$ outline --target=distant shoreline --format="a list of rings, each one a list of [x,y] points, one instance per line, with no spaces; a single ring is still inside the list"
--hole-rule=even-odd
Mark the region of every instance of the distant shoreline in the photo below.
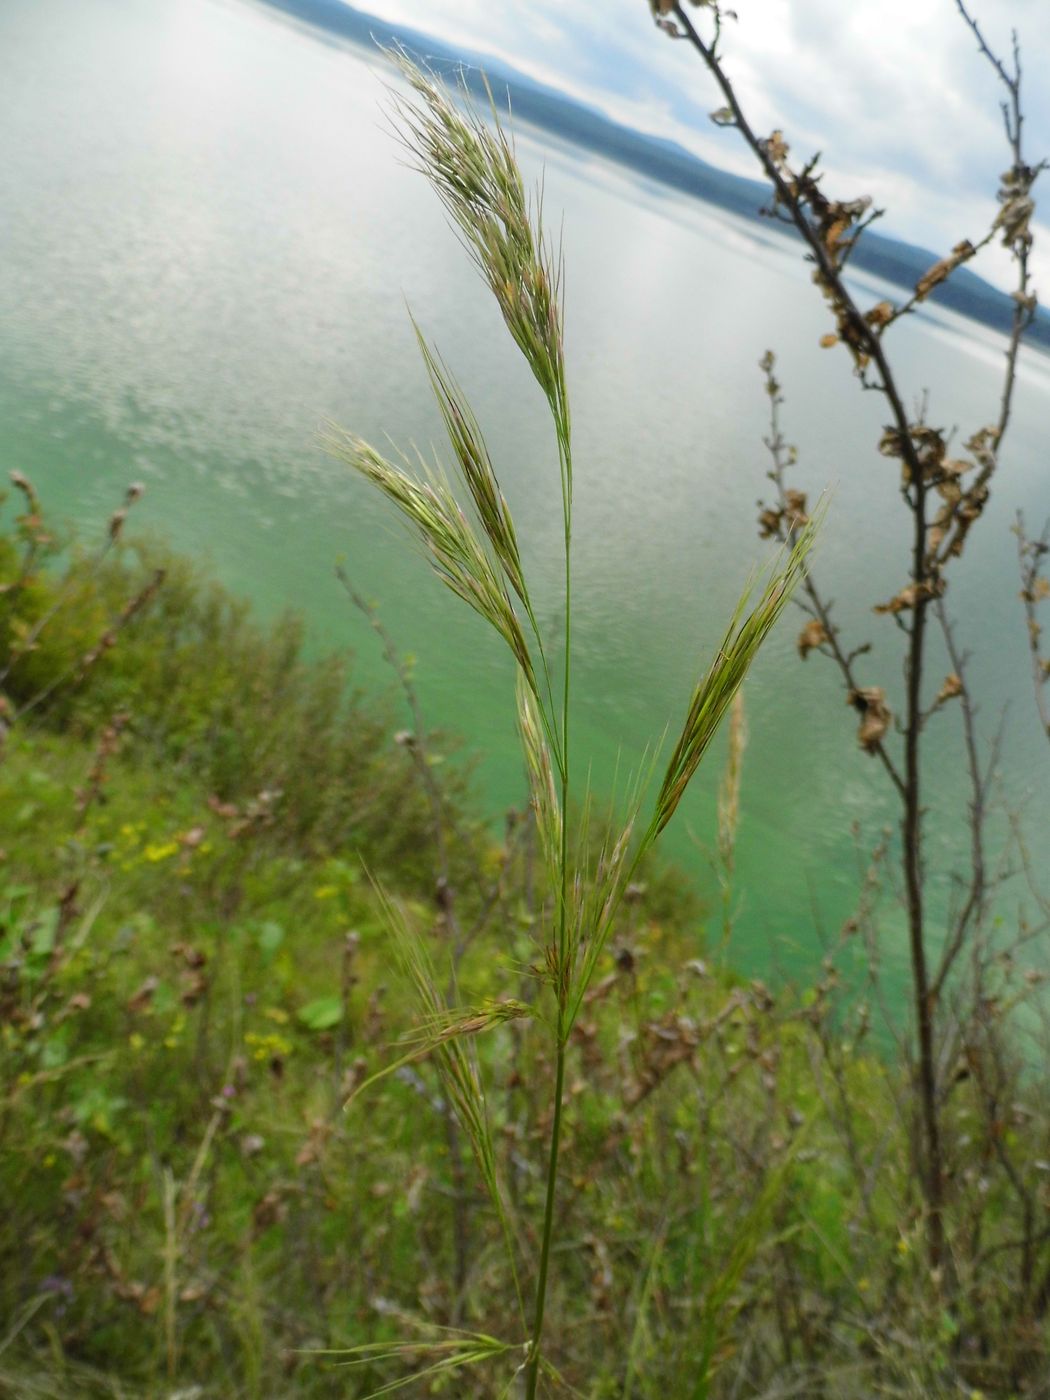
[[[498,80],[491,93],[497,105],[530,123],[661,184],[750,220],[770,221],[759,212],[770,202],[766,184],[718,169],[674,143],[635,131],[497,62],[468,51],[455,52],[431,36],[407,26],[395,25],[336,0],[255,0],[266,6],[369,49],[397,42],[438,71],[453,69],[463,77],[469,90],[487,99],[481,71]],[[919,278],[942,256],[921,247],[868,230],[859,241],[851,257],[852,267],[873,275],[898,288],[912,291]],[[998,332],[1010,333],[1015,302],[964,266],[931,293],[928,304],[951,310]],[[1050,314],[1041,307],[1025,336],[1028,344],[1050,352]],[[787,238],[795,238],[793,231],[776,223]]]

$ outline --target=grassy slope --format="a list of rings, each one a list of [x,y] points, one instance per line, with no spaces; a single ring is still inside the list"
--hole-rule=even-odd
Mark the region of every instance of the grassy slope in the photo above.
[[[240,605],[155,544],[75,562],[65,586],[45,571],[0,599],[0,668],[34,619],[62,606],[3,686],[14,707],[59,681],[47,705],[11,729],[0,764],[0,1395],[359,1396],[425,1363],[418,1356],[344,1372],[310,1350],[397,1339],[441,1339],[434,1327],[465,1326],[514,1340],[523,1336],[496,1226],[427,1063],[406,1067],[342,1110],[348,1092],[386,1061],[409,1016],[364,860],[431,934],[439,963],[450,947],[433,826],[406,748],[391,742],[389,717],[348,689],[344,662],[305,663],[297,623],[260,631]],[[960,1394],[960,1384],[1006,1395],[1008,1364],[1042,1365],[1039,1330],[1014,1335],[1008,1287],[982,1286],[981,1316],[1003,1346],[993,1355],[959,1349],[965,1308],[949,1309],[925,1275],[895,1070],[863,1053],[855,1027],[835,1028],[831,981],[798,1004],[704,967],[696,905],[672,877],[647,871],[647,885],[628,906],[571,1050],[566,1193],[557,1227],[550,1347],[566,1383],[587,1396],[828,1393]],[[458,973],[471,995],[531,995],[532,935],[544,916],[533,892],[530,823],[522,818],[499,843],[473,818],[454,764],[440,767],[458,919],[476,932]],[[547,1132],[533,1044],[514,1023],[477,1042],[499,1088],[490,1103],[515,1232],[527,1247],[537,1224]],[[81,685],[68,678],[122,604],[159,563],[166,583]],[[503,1363],[412,1385],[407,1393],[496,1397],[513,1370]],[[997,1177],[982,1191],[986,1245],[1013,1231],[1008,1190]],[[15,578],[26,527],[0,549],[0,575]],[[129,717],[115,743],[105,733],[117,713]]]

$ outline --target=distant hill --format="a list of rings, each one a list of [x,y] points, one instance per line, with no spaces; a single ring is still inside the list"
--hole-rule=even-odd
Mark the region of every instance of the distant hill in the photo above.
[[[661,183],[749,219],[758,219],[770,198],[766,184],[720,170],[674,142],[640,133],[497,62],[467,50],[455,52],[435,39],[409,27],[388,22],[336,0],[256,0],[304,22],[370,48],[397,42],[440,73],[461,72],[470,90],[484,96],[482,68],[493,82],[493,98],[502,109],[512,108],[515,116]],[[863,236],[852,255],[851,265],[909,291],[941,254],[870,231]],[[935,289],[928,300],[967,316],[997,331],[1007,332],[1012,322],[1013,301],[967,268],[959,268],[949,282]],[[1050,351],[1050,314],[1041,307],[1027,337],[1030,342]],[[797,236],[784,225],[776,224],[789,237]]]

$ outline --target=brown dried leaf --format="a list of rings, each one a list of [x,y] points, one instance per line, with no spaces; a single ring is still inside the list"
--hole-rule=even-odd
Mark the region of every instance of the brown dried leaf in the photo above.
[[[829,252],[833,254],[837,251],[842,238],[848,231],[852,222],[849,217],[839,217],[833,221],[824,233],[824,243]]]
[[[875,605],[873,611],[879,614],[898,614],[903,611],[913,608],[921,592],[919,587],[913,584],[907,586],[886,603]]]
[[[1006,202],[1001,209],[995,221],[995,226],[1003,228],[1002,244],[1007,247],[1016,242],[1026,243],[1032,241],[1029,226],[1031,218],[1035,211],[1035,204],[1032,198],[1026,194],[1018,194]]]
[[[878,450],[881,455],[892,458],[903,458],[904,448],[902,435],[896,428],[886,427],[878,444]]]
[[[253,1221],[257,1230],[262,1230],[284,1219],[287,1212],[287,1207],[278,1189],[273,1189],[265,1194],[256,1204],[253,1209]]]
[[[789,526],[794,529],[802,526],[808,523],[809,518],[806,512],[807,499],[805,493],[796,489],[788,489],[785,493],[785,513],[787,517]]]
[[[963,240],[953,248],[951,253],[934,264],[916,283],[915,296],[917,301],[923,301],[934,288],[944,282],[957,267],[974,256],[976,251],[970,240]]]
[[[946,588],[943,580],[930,580],[919,584],[909,584],[888,602],[875,605],[873,611],[879,614],[897,614],[915,607],[918,602],[941,596]]]
[[[153,1285],[144,1291],[136,1300],[140,1313],[144,1316],[151,1316],[157,1311],[162,1299],[162,1292],[159,1286]]]
[[[877,685],[850,690],[846,701],[861,713],[861,721],[857,735],[860,746],[870,753],[874,753],[878,748],[892,721],[892,713],[885,702],[885,690]]]
[[[207,955],[202,951],[183,941],[179,941],[171,945],[170,950],[173,956],[182,959],[188,968],[197,969],[204,967],[207,962]]]
[[[883,300],[878,303],[865,314],[864,319],[869,325],[876,329],[880,329],[886,325],[894,318],[894,307],[889,301]]]
[[[181,974],[179,979],[180,999],[183,1005],[191,1007],[197,1004],[205,994],[208,984],[204,974],[198,970],[187,969]]]
[[[127,1008],[130,1012],[137,1013],[143,1011],[149,1004],[159,984],[157,977],[151,975],[146,978],[132,996],[128,999]]]
[[[765,150],[773,162],[778,165],[782,165],[786,160],[789,151],[789,147],[784,138],[783,133],[780,129],[775,129],[764,144]]]
[[[962,694],[964,688],[962,680],[958,674],[953,672],[946,677],[938,694],[935,703],[939,705]]]
[[[810,651],[818,648],[830,640],[827,630],[822,622],[818,619],[814,618],[807,623],[798,637],[797,644],[798,651],[801,659],[806,660]]]

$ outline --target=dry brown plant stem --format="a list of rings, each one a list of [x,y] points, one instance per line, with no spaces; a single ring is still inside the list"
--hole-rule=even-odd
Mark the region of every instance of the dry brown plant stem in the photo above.
[[[759,160],[778,197],[807,246],[830,295],[875,366],[877,381],[889,405],[913,486],[909,502],[913,518],[911,580],[918,593],[908,636],[904,744],[904,771],[901,777],[903,870],[905,882],[914,1007],[918,1041],[918,1085],[924,1134],[923,1170],[924,1192],[929,1214],[929,1251],[932,1266],[939,1269],[944,1258],[944,1164],[937,1101],[934,1034],[935,1009],[930,988],[923,890],[921,772],[919,739],[922,717],[921,700],[928,600],[923,585],[928,582],[926,496],[923,468],[911,436],[909,419],[877,332],[864,319],[798,197],[747,120],[714,46],[706,44],[680,4],[672,10],[687,37],[718,84],[738,130]]]
[[[880,759],[901,801],[901,853],[917,1046],[916,1086],[921,1122],[920,1176],[927,1217],[927,1245],[931,1267],[940,1272],[947,1262],[945,1233],[946,1173],[941,1124],[937,1058],[937,1009],[947,976],[974,923],[983,914],[986,888],[983,837],[986,784],[977,756],[972,703],[965,695],[964,734],[971,780],[972,867],[969,893],[934,976],[930,974],[928,922],[924,894],[922,731],[928,715],[922,701],[930,606],[944,591],[943,565],[960,553],[968,528],[983,510],[1011,413],[1020,341],[1036,310],[1029,277],[1028,190],[1043,166],[1028,167],[1022,158],[1021,64],[1015,34],[1012,72],[994,55],[962,0],[956,6],[1008,92],[1001,111],[1013,161],[999,194],[1003,208],[988,234],[975,245],[965,241],[919,282],[914,296],[898,309],[886,303],[864,314],[845,285],[843,271],[852,247],[871,219],[860,221],[868,203],[834,204],[818,188],[815,159],[796,174],[787,164],[787,147],[779,132],[761,139],[748,121],[719,53],[722,18],[717,0],[696,0],[713,19],[713,37],[706,39],[678,0],[654,5],[661,29],[693,47],[716,83],[726,104],[714,117],[719,124],[736,128],[759,162],[774,191],[774,213],[792,224],[805,243],[817,282],[836,317],[838,332],[825,340],[846,343],[863,387],[881,392],[891,413],[892,455],[902,460],[902,494],[911,517],[910,598],[892,612],[910,611],[910,621],[897,620],[906,635],[902,765],[893,761],[880,732],[864,745]],[[912,422],[882,342],[883,332],[1001,230],[1018,266],[1018,283],[998,420],[973,449],[979,469],[971,487],[932,521],[929,495],[937,483],[923,447],[924,422]],[[862,700],[852,664],[868,647],[848,652],[840,644],[827,606],[810,578],[803,585],[822,648],[835,659],[854,704]],[[789,539],[796,528],[784,483],[785,447],[777,419],[778,393],[770,356],[763,362],[771,401],[771,452],[784,532]],[[947,614],[938,600],[938,614],[949,650],[955,647]]]
[[[1050,598],[1050,579],[1042,572],[1050,551],[1050,520],[1038,537],[1028,537],[1023,514],[1018,512],[1015,528],[1018,544],[1018,560],[1022,586],[1020,595],[1024,609],[1028,645],[1030,653],[1036,706],[1040,722],[1046,737],[1050,740],[1050,705],[1046,690],[1050,682],[1050,659],[1042,654],[1042,626],[1037,615],[1037,605]]]

